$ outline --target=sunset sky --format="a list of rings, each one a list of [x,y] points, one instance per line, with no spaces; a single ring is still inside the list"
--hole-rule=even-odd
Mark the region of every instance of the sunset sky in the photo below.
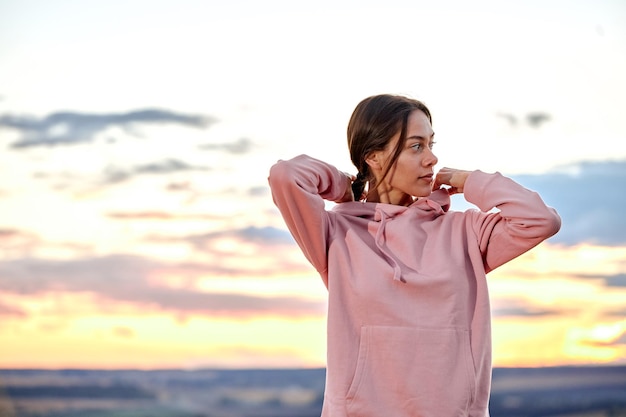
[[[440,166],[500,172],[539,192],[564,218],[560,234],[489,275],[493,314],[494,366],[538,366],[626,362],[626,4],[621,0],[437,1],[295,1],[1,0],[0,13],[0,368],[82,368],[317,367],[325,364],[325,288],[292,239],[273,204],[266,181],[270,165],[304,152],[352,173],[344,131],[353,108],[362,98],[379,93],[405,94],[425,101],[432,111]],[[453,209],[464,210],[471,206],[455,196]]]

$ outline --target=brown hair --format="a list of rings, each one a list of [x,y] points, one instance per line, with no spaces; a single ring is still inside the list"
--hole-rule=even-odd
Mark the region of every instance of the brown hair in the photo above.
[[[394,135],[400,132],[400,139],[382,177],[384,179],[397,160],[406,140],[407,119],[412,111],[419,110],[425,113],[432,125],[432,118],[429,109],[420,101],[402,96],[383,94],[369,97],[361,101],[355,109],[348,124],[347,133],[348,143],[351,159],[358,172],[357,178],[352,185],[353,192],[356,200],[362,200],[366,182],[375,180],[366,162],[366,158],[371,152],[383,150]]]

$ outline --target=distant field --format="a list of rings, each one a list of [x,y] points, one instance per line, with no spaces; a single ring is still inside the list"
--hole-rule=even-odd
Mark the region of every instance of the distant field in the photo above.
[[[0,417],[320,417],[325,375],[324,369],[290,370],[199,370],[193,371],[171,370],[156,371],[40,370],[0,370]],[[626,367],[563,367],[559,368],[513,369],[494,369],[491,407],[491,417],[626,417]]]

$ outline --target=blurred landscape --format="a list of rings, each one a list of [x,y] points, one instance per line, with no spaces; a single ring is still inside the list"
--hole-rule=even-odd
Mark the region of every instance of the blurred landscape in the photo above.
[[[272,370],[161,370],[150,371],[130,370],[103,371],[99,370],[0,370],[0,417],[275,417],[319,417],[322,403],[325,375],[325,369],[276,369]],[[605,367],[498,368],[493,371],[493,385],[490,411],[492,417],[577,417],[626,416],[626,366]]]

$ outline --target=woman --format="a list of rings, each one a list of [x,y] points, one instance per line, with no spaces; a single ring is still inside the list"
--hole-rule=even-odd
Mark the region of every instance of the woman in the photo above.
[[[271,168],[269,181],[273,197],[291,232],[307,258],[320,274],[329,292],[326,390],[322,417],[420,417],[487,416],[491,377],[490,308],[485,274],[527,251],[559,231],[560,219],[555,210],[546,206],[539,196],[500,174],[442,168],[434,177],[434,166],[438,161],[432,150],[434,142],[431,114],[422,102],[400,96],[380,95],[367,98],[356,107],[348,126],[348,142],[351,158],[359,173],[354,178],[323,162],[303,155],[288,161],[280,161]],[[465,198],[481,209],[462,212],[448,211],[450,194],[464,193]],[[330,211],[325,210],[324,199],[339,203]]]

